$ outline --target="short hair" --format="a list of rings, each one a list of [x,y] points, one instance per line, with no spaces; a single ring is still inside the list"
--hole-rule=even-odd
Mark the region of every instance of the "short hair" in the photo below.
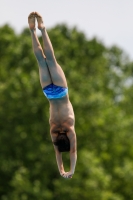
[[[52,143],[54,143],[54,145],[58,147],[59,152],[66,152],[70,151],[70,143],[69,139],[65,133],[59,133],[57,137],[56,136],[56,140]]]

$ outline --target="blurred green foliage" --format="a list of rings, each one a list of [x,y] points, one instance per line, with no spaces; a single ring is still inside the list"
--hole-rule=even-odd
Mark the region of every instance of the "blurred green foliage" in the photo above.
[[[74,27],[70,29],[64,24],[53,27],[48,31],[55,51],[56,58],[66,74],[69,88],[70,99],[74,108],[76,119],[76,129],[78,145],[78,159],[75,173],[72,179],[68,180],[62,178],[59,174],[57,167],[53,148],[49,133],[49,105],[41,90],[38,74],[38,68],[36,60],[33,53],[29,29],[25,28],[21,34],[17,35],[8,24],[0,28],[0,199],[3,200],[68,200],[81,200],[133,200],[133,136],[132,132],[133,122],[133,108],[132,104],[133,98],[133,81],[132,77],[133,73],[133,64],[122,50],[116,46],[108,48],[100,41],[96,38],[88,40],[85,35]],[[69,155],[63,154],[65,165],[65,169],[69,169]]]

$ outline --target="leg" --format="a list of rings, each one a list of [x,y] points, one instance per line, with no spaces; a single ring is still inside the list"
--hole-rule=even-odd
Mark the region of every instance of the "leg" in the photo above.
[[[38,62],[39,67],[39,71],[40,81],[42,88],[48,85],[52,82],[48,67],[47,68],[46,57],[44,54],[41,46],[36,34],[35,25],[35,14],[33,11],[29,16],[28,18],[29,26],[31,34],[32,40],[33,50],[35,55]]]
[[[54,55],[54,51],[50,40],[46,30],[43,23],[42,17],[36,12],[35,11],[35,15],[37,19],[38,24],[38,28],[41,30],[43,41],[44,51],[46,56],[46,60],[49,70],[52,80],[52,82],[56,85],[64,87],[67,87],[67,82],[63,71],[59,64],[58,64]]]

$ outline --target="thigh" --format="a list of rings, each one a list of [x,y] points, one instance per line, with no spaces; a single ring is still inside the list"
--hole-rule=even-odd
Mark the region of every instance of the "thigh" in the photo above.
[[[58,86],[67,87],[67,83],[65,75],[60,65],[55,61],[47,61],[48,68],[50,73],[51,78],[53,83]]]
[[[45,59],[42,60],[38,62],[39,68],[39,73],[40,81],[42,88],[43,88],[48,85],[52,83],[52,81],[50,73]]]

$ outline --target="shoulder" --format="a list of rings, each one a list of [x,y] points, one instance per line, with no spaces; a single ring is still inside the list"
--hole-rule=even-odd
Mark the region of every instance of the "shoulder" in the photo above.
[[[67,133],[68,138],[71,139],[76,136],[75,130],[74,126],[70,126]]]

